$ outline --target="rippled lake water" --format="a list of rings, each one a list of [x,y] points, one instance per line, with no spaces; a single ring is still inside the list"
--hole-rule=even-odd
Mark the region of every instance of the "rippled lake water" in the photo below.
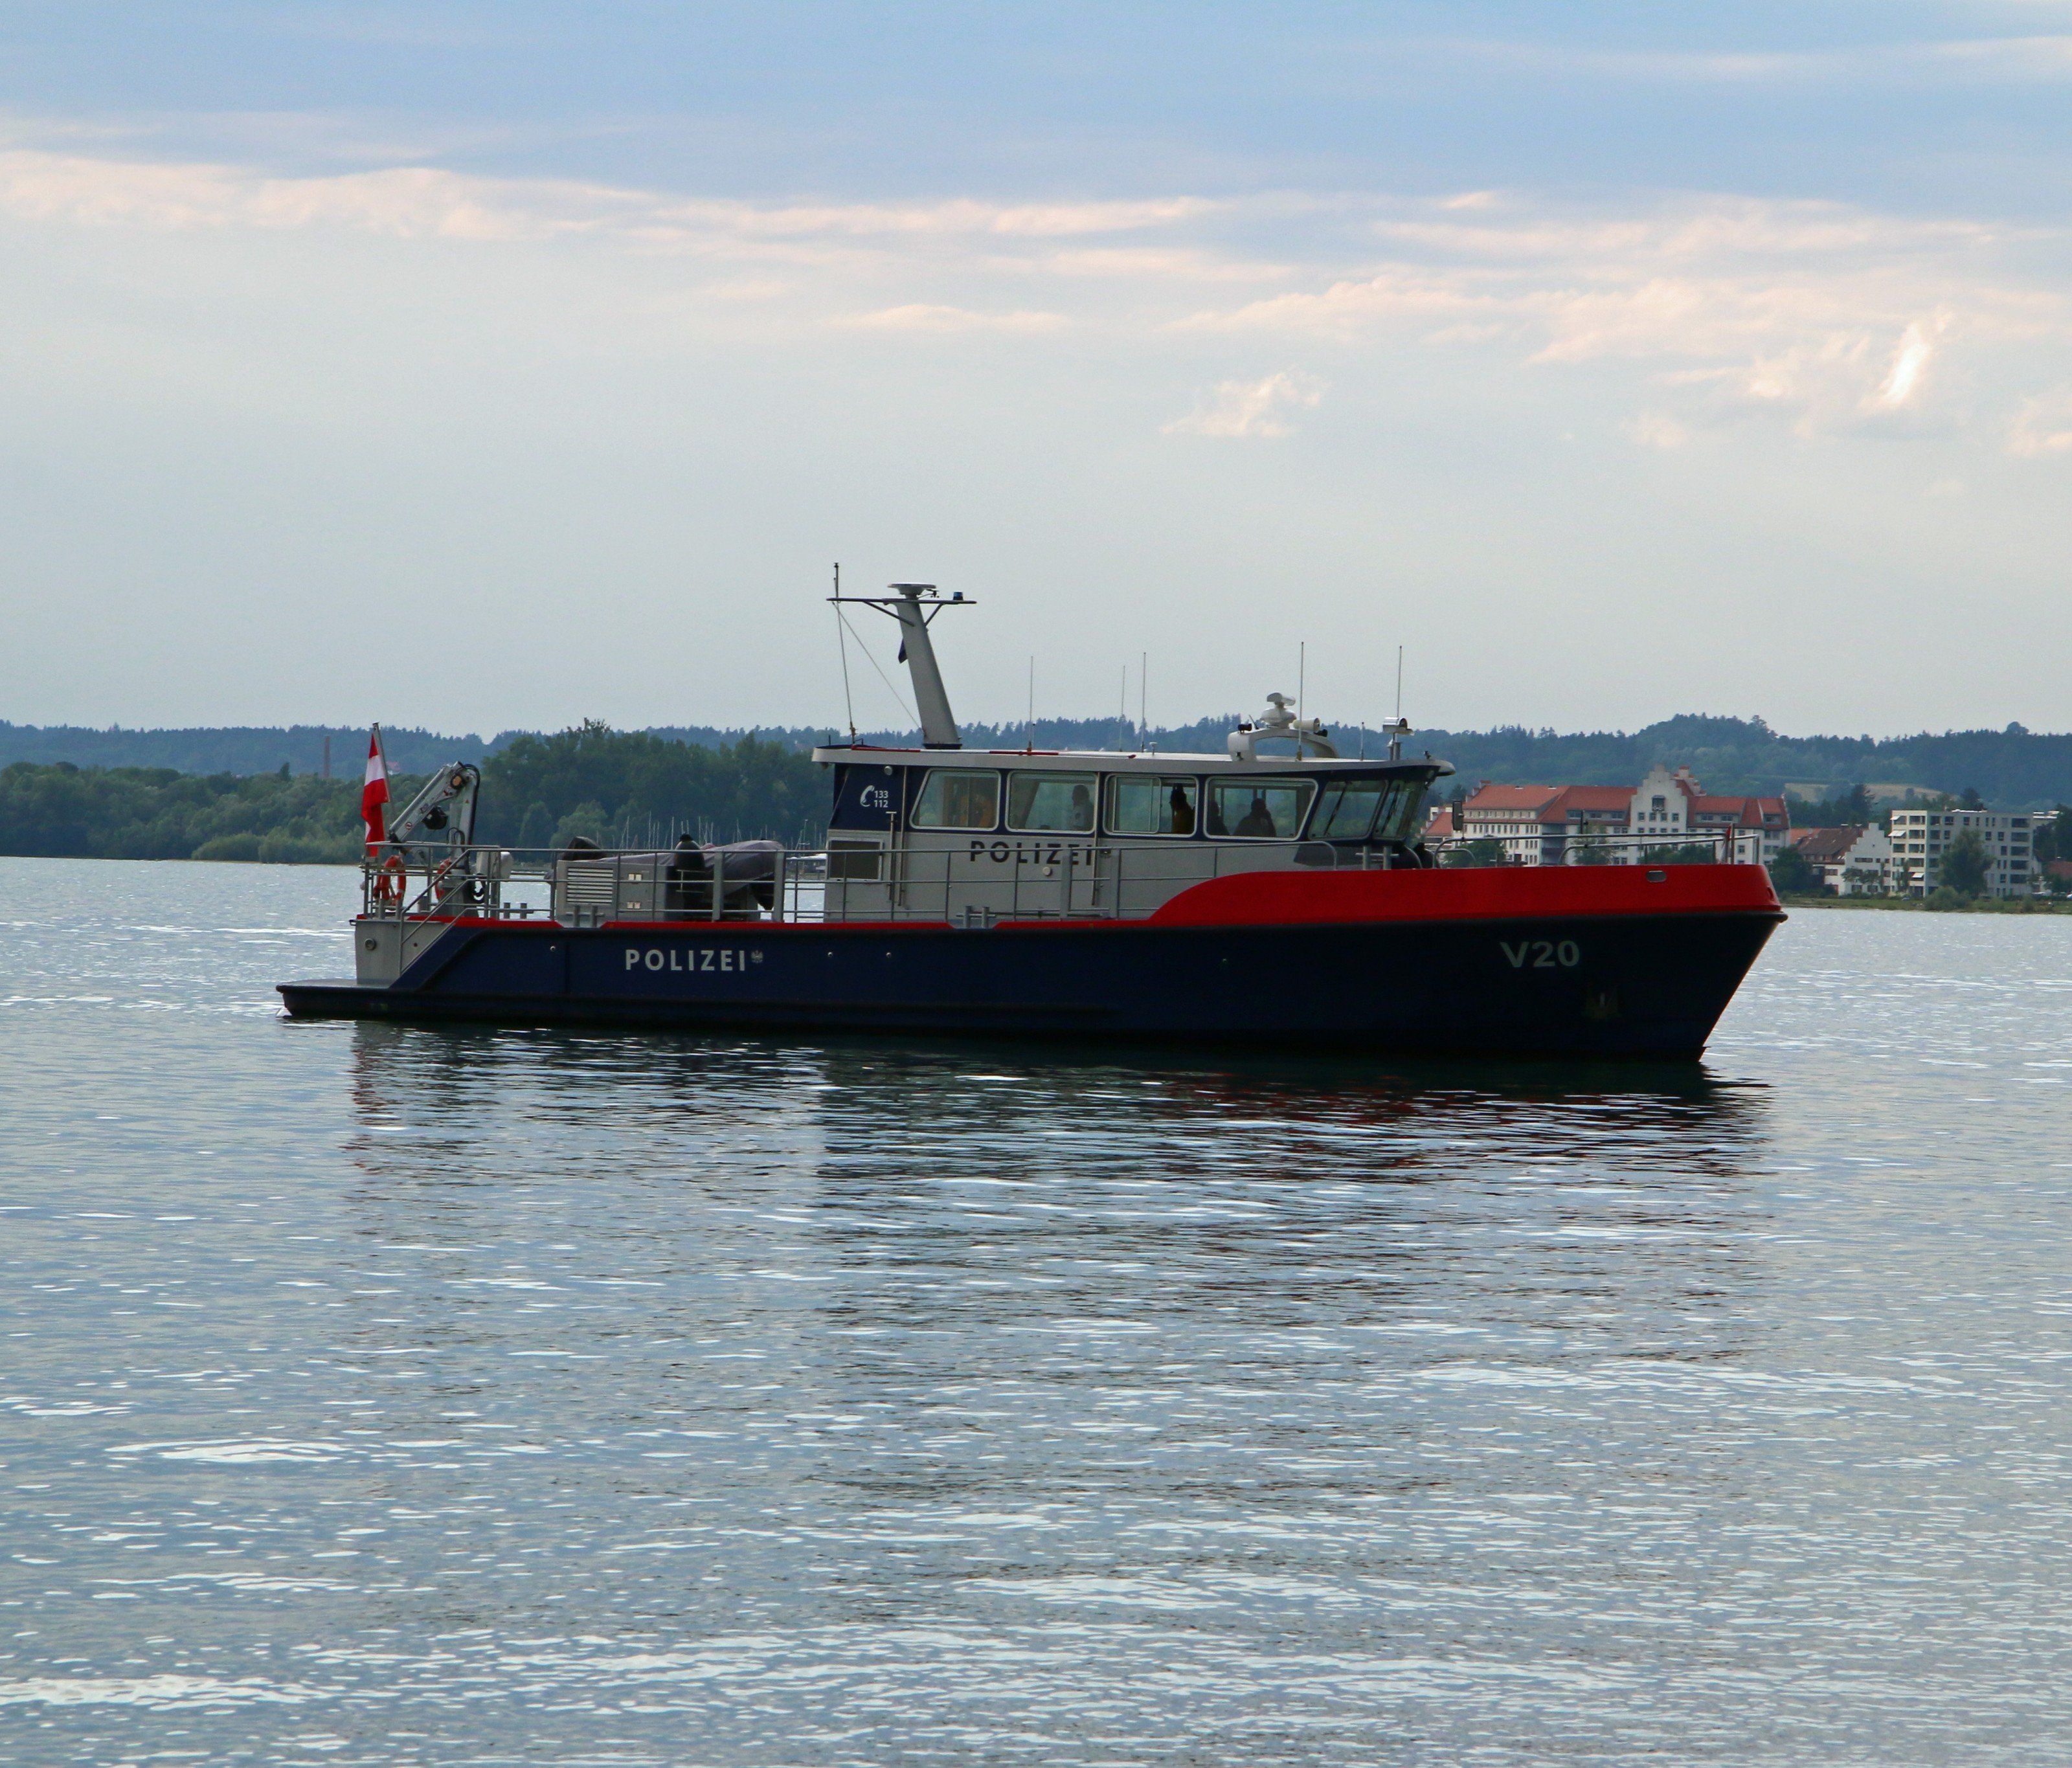
[[[352,875],[329,870],[0,860],[0,1762],[718,1764],[945,1762],[1922,1763],[2064,1760],[2072,1702],[2072,919],[1800,912],[1775,939],[1700,1069],[1438,1067],[1276,1056],[1265,1005],[1258,1054],[1234,1056],[286,1024],[270,984],[346,970]]]

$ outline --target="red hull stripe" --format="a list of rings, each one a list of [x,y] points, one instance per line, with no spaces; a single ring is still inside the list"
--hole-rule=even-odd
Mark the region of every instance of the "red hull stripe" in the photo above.
[[[1034,933],[1064,928],[1248,927],[1732,913],[1778,915],[1782,911],[1765,867],[1751,865],[1638,866],[1504,867],[1358,872],[1259,871],[1207,880],[1179,894],[1145,920],[1077,920],[1003,923],[998,931]],[[725,938],[778,935],[873,934],[942,930],[948,922],[780,923],[697,919],[657,922],[625,920],[606,923],[600,931],[689,933]],[[459,915],[452,924],[544,935],[569,931],[559,923]]]
[[[1263,871],[1226,875],[1191,887],[1166,903],[1150,917],[1150,924],[1161,926],[1272,925],[1592,917],[1685,913],[1781,912],[1766,869],[1755,865],[1688,865],[1651,868],[1621,865],[1478,868],[1330,872]]]

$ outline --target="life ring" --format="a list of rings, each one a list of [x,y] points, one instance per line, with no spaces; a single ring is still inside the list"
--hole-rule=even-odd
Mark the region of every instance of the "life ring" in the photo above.
[[[373,899],[379,904],[393,905],[400,903],[403,895],[405,867],[401,857],[392,853],[384,861],[376,873],[372,888]]]

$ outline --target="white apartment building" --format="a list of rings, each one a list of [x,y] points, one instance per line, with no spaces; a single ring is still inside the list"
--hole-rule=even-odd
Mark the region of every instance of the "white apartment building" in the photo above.
[[[1888,894],[1894,886],[1894,853],[1891,839],[1875,824],[1793,829],[1790,842],[1815,869],[1824,885],[1839,896]]]
[[[1984,849],[1988,865],[1987,893],[1995,898],[2034,894],[2037,878],[2032,848],[2032,816],[1990,811],[1906,809],[1894,812],[1890,820],[1894,868],[1905,882],[1900,886],[1915,894],[1926,894],[1938,886],[1940,860],[1951,843],[1967,832],[1975,833]]]

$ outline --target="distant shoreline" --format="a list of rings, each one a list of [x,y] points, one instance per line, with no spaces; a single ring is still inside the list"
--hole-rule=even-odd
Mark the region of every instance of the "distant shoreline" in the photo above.
[[[2049,898],[1980,898],[1952,905],[1932,904],[1925,898],[1865,896],[1840,897],[1810,894],[1781,894],[1779,900],[1786,909],[1814,908],[1941,914],[2057,915],[2072,914],[2072,900]]]
[[[1937,914],[1989,914],[2005,915],[2072,915],[2072,899],[2054,898],[1981,898],[1954,905],[1932,904],[1924,898],[1865,896],[1840,897],[1811,894],[1781,894],[1778,900],[1786,910],[1819,909]],[[194,855],[151,857],[105,855],[0,853],[0,858],[110,860],[122,863],[277,865],[291,869],[329,867],[343,870],[357,869],[360,861],[331,858],[281,859],[214,857],[204,859]]]

